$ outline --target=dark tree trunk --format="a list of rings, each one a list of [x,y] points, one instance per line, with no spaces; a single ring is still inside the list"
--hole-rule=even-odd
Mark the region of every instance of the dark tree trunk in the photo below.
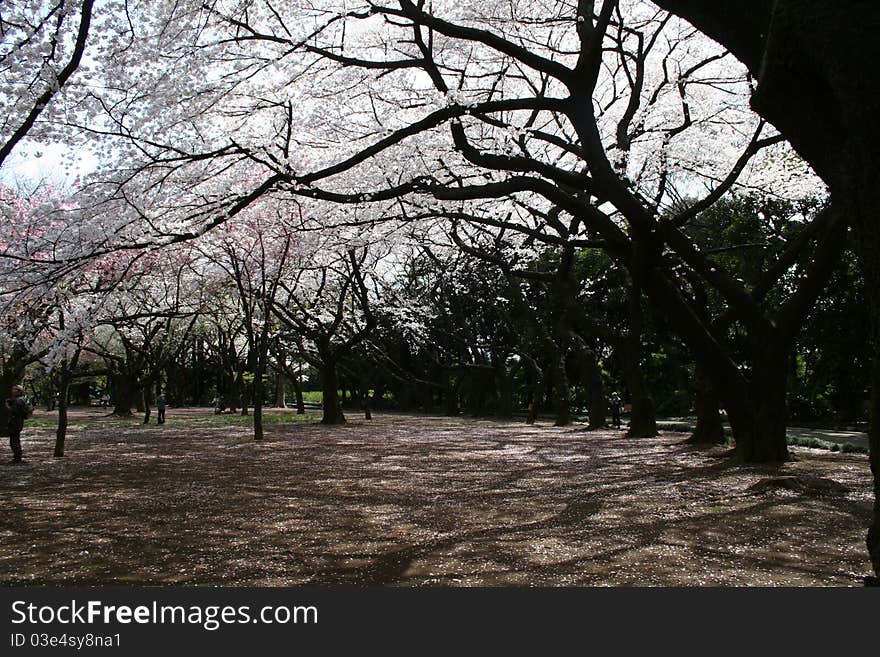
[[[828,184],[833,202],[841,204],[855,229],[872,322],[872,366],[869,441],[875,494],[873,523],[866,539],[876,579],[880,577],[880,448],[878,387],[880,383],[880,249],[880,222],[877,217],[880,185],[880,128],[876,119],[880,111],[880,97],[877,93],[880,75],[870,63],[880,58],[880,41],[876,38],[878,10],[875,2],[830,3],[825,0],[736,0],[740,8],[706,0],[657,0],[658,4],[684,17],[723,45],[748,66],[760,81],[751,103],[760,114],[773,123]]]
[[[68,400],[70,380],[66,372],[62,372],[59,383],[59,391],[57,411],[58,415],[55,446],[53,456],[56,457],[63,457],[65,448],[66,434],[68,423]]]
[[[291,379],[294,390],[297,413],[299,415],[305,414],[305,409],[303,395],[302,385],[299,379]]]
[[[113,415],[124,417],[131,416],[134,405],[135,396],[137,391],[133,380],[128,376],[124,374],[117,374],[112,377],[113,381],[112,389],[114,408]]]
[[[263,439],[263,416],[262,412],[263,406],[263,396],[264,390],[262,370],[255,373],[253,385],[253,412],[254,440],[258,441]]]
[[[338,393],[338,382],[335,362],[324,359],[321,372],[323,399],[323,415],[321,423],[327,425],[333,425],[344,424],[346,420],[339,402]]]
[[[641,289],[638,284],[633,284],[629,292],[628,304],[630,325],[625,342],[625,351],[623,359],[627,383],[631,397],[630,424],[626,436],[638,438],[658,436],[654,401],[647,388],[641,366],[641,343],[643,328],[643,316],[641,302]]]
[[[498,407],[495,415],[502,419],[508,419],[512,417],[513,413],[513,375],[506,363],[507,355],[500,357],[496,366],[495,373],[498,382],[499,400]]]
[[[552,372],[554,392],[555,412],[556,418],[553,426],[566,426],[570,425],[572,421],[570,408],[568,379],[566,373],[566,358],[564,353],[556,353],[552,367]]]
[[[695,407],[697,422],[693,433],[686,442],[694,444],[722,444],[725,440],[722,418],[719,411],[720,405],[718,394],[711,380],[702,373],[702,368],[697,364],[695,372]]]
[[[749,382],[747,398],[726,400],[725,405],[731,424],[736,445],[737,460],[746,463],[781,463],[789,459],[786,435],[787,412],[786,403],[786,385],[785,350],[770,350],[756,363]]]
[[[870,465],[873,478],[874,500],[872,522],[866,537],[866,543],[875,576],[865,581],[874,585],[880,585],[880,257],[880,219],[877,215],[880,202],[880,174],[878,174],[870,187],[875,194],[864,193],[856,196],[861,205],[858,209],[859,220],[856,231],[860,258],[865,279],[871,320],[871,373],[869,411],[869,447]],[[865,186],[869,187],[869,182],[865,181]]]
[[[432,385],[427,383],[423,384],[421,392],[423,401],[422,406],[425,413],[432,414],[434,411],[434,390]]]
[[[526,365],[528,373],[526,379],[528,388],[527,401],[527,409],[526,424],[533,424],[537,419],[540,406],[544,393],[545,376],[544,372],[535,359],[525,353],[520,352],[520,356],[524,361]]]
[[[275,381],[275,408],[286,408],[286,384],[285,377],[280,372],[276,372]]]
[[[587,407],[589,419],[588,430],[594,430],[606,427],[607,404],[597,356],[594,350],[588,349],[583,351],[582,366],[582,376],[587,398]]]
[[[368,373],[365,370],[359,377],[358,399],[364,414],[364,420],[372,420],[372,415],[370,405],[370,378]]]
[[[21,372],[4,371],[0,375],[0,394],[2,399],[5,399],[9,396],[11,387],[18,382]],[[0,403],[0,431],[6,432],[8,417],[8,409],[4,403]]]
[[[370,398],[368,390],[365,389],[362,393],[362,404],[365,420],[372,420],[372,415],[370,407]]]
[[[238,405],[240,405],[240,416],[249,416],[247,393],[247,387],[243,373],[239,373],[235,382],[235,395],[238,400]],[[231,413],[235,411],[231,409]],[[233,409],[236,407],[233,404]]]
[[[395,388],[394,396],[399,410],[404,411],[408,411],[412,410],[412,386],[408,381],[400,381]]]
[[[444,397],[445,415],[450,416],[458,416],[460,412],[458,402],[458,395],[456,378],[451,370],[452,369],[446,368],[444,378]]]
[[[371,402],[370,406],[373,408],[380,409],[384,407],[384,395],[387,387],[383,381],[378,381],[374,382],[373,391],[371,397]]]
[[[467,377],[467,411],[470,416],[475,417],[479,417],[485,414],[487,392],[490,387],[490,380],[492,373],[488,367],[480,365],[468,367],[466,375]]]
[[[204,391],[205,387],[204,374],[207,369],[205,366],[205,357],[204,340],[198,339],[194,341],[194,349],[193,360],[194,367],[193,394],[193,401],[194,405],[201,405],[205,398]]]
[[[878,421],[880,421],[880,357],[875,353],[873,358],[870,405],[870,423],[869,436],[870,466],[873,477],[874,499],[872,523],[865,538],[874,573],[874,579],[868,581],[875,585],[880,585],[880,431],[878,431]],[[880,343],[880,322],[875,315],[874,321],[873,336],[875,345]],[[880,287],[880,280],[876,283]]]

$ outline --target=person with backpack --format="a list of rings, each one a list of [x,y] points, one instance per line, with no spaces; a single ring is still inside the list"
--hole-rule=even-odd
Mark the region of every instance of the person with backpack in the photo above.
[[[11,397],[5,401],[8,409],[8,415],[7,428],[10,439],[10,446],[13,452],[13,456],[12,463],[22,463],[21,433],[24,426],[24,422],[32,413],[32,408],[27,399],[21,386],[15,385],[11,388]]]

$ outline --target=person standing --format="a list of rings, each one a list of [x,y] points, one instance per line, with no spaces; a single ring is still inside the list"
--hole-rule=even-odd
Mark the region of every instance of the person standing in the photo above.
[[[29,414],[29,407],[22,388],[15,384],[11,389],[11,397],[5,401],[8,409],[8,417],[7,428],[10,439],[10,444],[13,454],[12,463],[22,463],[21,433],[24,426],[24,422]]]
[[[613,392],[611,396],[611,407],[613,422],[616,429],[621,429],[622,400],[621,399],[617,392]]]
[[[157,404],[157,424],[162,424],[165,422],[166,402],[164,395],[160,390],[156,400]]]

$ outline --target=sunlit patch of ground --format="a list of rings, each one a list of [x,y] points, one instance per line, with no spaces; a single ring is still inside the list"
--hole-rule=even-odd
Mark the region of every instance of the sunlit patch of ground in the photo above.
[[[285,413],[266,424],[266,441],[253,443],[247,422],[199,409],[172,409],[164,426],[108,418],[95,409],[74,412],[65,459],[51,458],[55,430],[47,423],[31,423],[24,435],[26,465],[0,467],[0,581],[4,584],[90,585],[107,584],[244,585],[634,586],[754,585],[855,586],[869,570],[863,539],[870,515],[870,476],[867,457],[794,447],[797,460],[779,469],[731,466],[715,452],[681,445],[683,434],[667,433],[655,439],[625,439],[620,432],[447,418],[381,415],[368,422],[352,416],[347,427],[325,427]],[[765,485],[768,477],[793,476],[794,486]]]

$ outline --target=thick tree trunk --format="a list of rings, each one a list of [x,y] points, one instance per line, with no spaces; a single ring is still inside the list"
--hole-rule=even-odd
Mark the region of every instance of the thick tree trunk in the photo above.
[[[569,390],[569,386],[566,371],[566,359],[564,353],[559,353],[555,355],[552,371],[554,391],[555,410],[556,418],[553,426],[566,426],[570,425],[572,421],[570,409]]]
[[[323,408],[323,415],[321,423],[327,425],[333,425],[344,424],[346,420],[339,402],[338,395],[338,381],[337,377],[336,366],[334,362],[325,360],[321,371],[323,400],[322,404]]]
[[[13,373],[4,370],[0,376],[0,399],[5,399],[9,397],[11,387],[17,383],[20,372]],[[8,409],[4,403],[0,403],[0,430],[4,435],[8,435],[6,430],[8,418]]]
[[[762,359],[757,359],[748,385],[748,395],[745,399],[724,400],[733,432],[737,460],[746,463],[781,463],[789,459],[786,435],[787,412],[786,401],[786,389],[787,375],[785,367],[785,349],[767,349]]]
[[[866,543],[874,573],[873,579],[866,580],[869,584],[880,585],[880,430],[878,430],[878,421],[880,421],[880,356],[877,352],[880,344],[880,318],[876,317],[880,310],[880,306],[874,305],[874,325],[873,329],[874,349],[872,370],[870,406],[869,446],[870,454],[870,465],[873,478],[874,500],[872,522],[866,537]],[[880,286],[880,281],[875,281],[875,285]]]
[[[626,436],[638,438],[645,437],[653,437],[657,435],[656,414],[654,401],[645,384],[641,364],[643,321],[641,288],[635,282],[629,290],[628,307],[630,324],[625,343],[625,351],[623,358],[627,383],[631,397],[630,424]]]
[[[114,406],[113,415],[125,417],[131,416],[135,398],[136,392],[134,381],[130,377],[125,374],[117,374],[112,377],[113,402]]]
[[[752,355],[754,361],[765,370],[768,376],[760,376],[756,369],[751,380],[747,380],[722,346],[702,326],[690,307],[685,304],[676,290],[659,274],[646,279],[645,289],[650,292],[651,300],[657,307],[666,309],[666,318],[690,348],[706,375],[712,379],[727,414],[737,445],[737,458],[745,462],[759,462],[778,463],[787,459],[784,424],[786,379],[785,358],[786,349],[766,349]],[[760,363],[765,356],[779,369],[775,373],[768,362]]]
[[[490,369],[481,365],[475,365],[468,367],[466,372],[467,380],[467,413],[473,417],[479,417],[485,414],[486,399],[488,391],[491,385],[490,379],[493,375]]]
[[[872,522],[866,537],[866,543],[875,576],[866,580],[869,584],[880,585],[880,423],[880,356],[880,257],[880,219],[877,215],[880,210],[880,173],[876,165],[872,170],[874,174],[863,182],[861,195],[854,193],[857,203],[854,211],[859,255],[865,280],[871,320],[871,354],[871,384],[869,407],[869,446],[870,464],[873,480],[874,498]]]
[[[653,437],[658,435],[656,420],[656,412],[652,396],[648,393],[640,366],[637,360],[638,354],[628,351],[624,356],[624,368],[630,395],[631,408],[629,429],[626,434],[627,437]]]
[[[695,408],[697,419],[695,430],[686,442],[694,444],[721,444],[725,441],[723,423],[719,410],[720,404],[717,392],[711,380],[703,374],[701,367],[697,364],[695,374],[696,389],[695,394]]]
[[[855,228],[872,321],[871,421],[869,439],[875,496],[873,524],[866,537],[876,579],[880,576],[880,452],[878,393],[880,382],[880,282],[880,223],[878,219],[880,172],[876,153],[880,152],[880,128],[876,119],[880,108],[877,68],[869,65],[880,57],[880,42],[876,38],[878,11],[875,2],[849,2],[845,7],[822,0],[736,1],[740,8],[706,0],[657,0],[660,5],[680,15],[731,50],[760,80],[751,102],[759,113],[774,124],[829,185],[834,203],[841,204]]]

